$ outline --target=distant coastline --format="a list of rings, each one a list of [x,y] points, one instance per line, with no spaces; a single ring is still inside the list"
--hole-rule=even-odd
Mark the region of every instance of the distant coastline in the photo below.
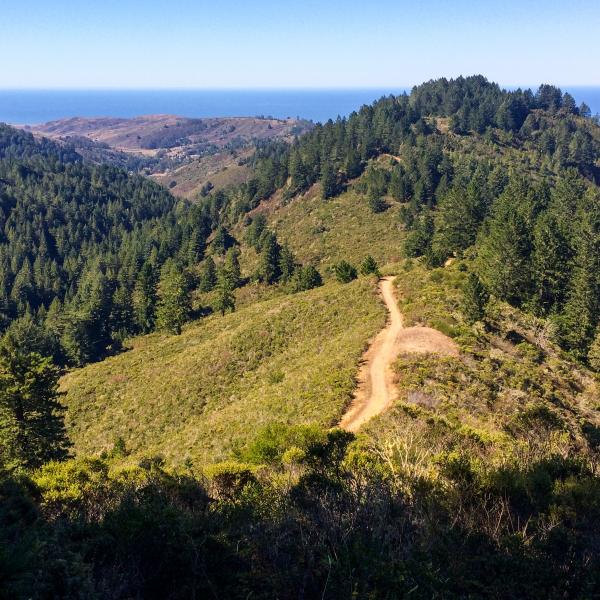
[[[193,117],[271,116],[276,118],[299,117],[317,122],[321,122],[341,116],[346,116],[364,104],[369,104],[384,95],[410,93],[410,88],[372,88],[368,89],[309,89],[287,90],[0,90],[0,122],[21,125],[33,125],[59,119],[77,116],[84,117],[130,117],[152,114],[170,114]],[[593,114],[600,113],[600,86],[567,86],[560,88],[571,93],[578,103],[585,102],[590,106]]]

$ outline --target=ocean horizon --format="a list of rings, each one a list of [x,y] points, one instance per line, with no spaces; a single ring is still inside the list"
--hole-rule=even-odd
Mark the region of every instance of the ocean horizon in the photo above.
[[[151,114],[172,114],[184,117],[224,117],[269,116],[277,118],[301,118],[321,122],[347,116],[365,104],[369,104],[385,95],[410,93],[411,87],[391,87],[387,88],[341,89],[244,89],[198,90],[194,89],[168,90],[119,90],[115,89],[97,90],[0,90],[0,122],[16,125],[33,125],[70,117],[120,117],[127,118]],[[600,86],[559,86],[564,91],[569,91],[578,103],[585,102],[590,106],[593,114],[600,113]]]

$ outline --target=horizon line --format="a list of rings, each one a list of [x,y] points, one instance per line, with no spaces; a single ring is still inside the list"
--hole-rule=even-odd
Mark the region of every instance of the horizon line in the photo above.
[[[144,86],[136,87],[119,86],[78,87],[74,86],[56,87],[31,86],[19,87],[12,86],[6,87],[0,86],[0,92],[226,92],[247,92],[251,91],[258,92],[269,92],[274,91],[278,92],[323,91],[379,91],[388,89],[406,91],[432,80],[427,80],[417,84],[404,85],[398,84],[359,86],[253,86],[246,87],[240,86],[221,86],[200,87],[188,86],[158,87]],[[535,84],[500,83],[489,79],[490,83],[495,83],[503,88],[512,89],[518,89],[537,88],[548,81]],[[600,83],[549,83],[558,87],[573,88],[600,88]]]

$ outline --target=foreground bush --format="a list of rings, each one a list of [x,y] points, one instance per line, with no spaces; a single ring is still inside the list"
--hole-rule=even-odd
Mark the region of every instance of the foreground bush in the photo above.
[[[600,562],[596,550],[600,535],[600,482],[591,463],[563,456],[541,455],[494,465],[457,450],[431,457],[433,468],[407,469],[403,448],[368,448],[344,431],[274,424],[265,429],[239,455],[245,462],[222,463],[206,469],[203,476],[166,470],[159,459],[143,460],[138,467],[117,468],[107,460],[85,459],[48,464],[26,476],[3,476],[0,486],[0,573],[3,597],[18,598],[398,598],[409,594],[416,598],[558,598],[593,597],[600,588]]]

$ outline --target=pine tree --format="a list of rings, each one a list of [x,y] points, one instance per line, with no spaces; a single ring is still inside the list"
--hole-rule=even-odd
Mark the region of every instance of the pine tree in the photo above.
[[[133,319],[137,330],[141,333],[147,333],[153,330],[155,322],[155,316],[157,297],[157,284],[155,271],[148,261],[142,267],[136,280],[132,296]]]
[[[267,232],[262,243],[262,248],[258,270],[258,277],[260,281],[269,284],[274,284],[280,279],[281,273],[279,262],[280,260],[280,247],[273,232]]]
[[[110,316],[110,328],[113,338],[120,343],[135,330],[134,323],[132,301],[131,295],[126,286],[122,285],[115,290],[112,299],[112,306]]]
[[[347,154],[345,167],[346,171],[346,175],[348,179],[353,179],[357,177],[361,174],[362,170],[362,164],[361,159],[359,154],[352,145]]]
[[[541,213],[535,224],[533,234],[533,249],[532,258],[533,278],[535,289],[535,303],[539,311],[543,314],[548,314],[554,309],[563,305],[568,286],[569,277],[572,267],[573,252],[568,239],[568,234],[565,230],[565,223],[551,211]]]
[[[357,271],[355,267],[346,261],[343,260],[333,266],[333,270],[335,275],[337,279],[340,283],[348,283],[353,280],[357,278]]]
[[[216,230],[214,238],[212,242],[212,248],[214,253],[218,255],[224,255],[229,248],[232,247],[235,241],[228,231],[224,226],[220,225]]]
[[[475,273],[469,273],[469,275],[463,289],[463,311],[467,320],[471,324],[482,320],[485,315],[485,311],[489,298],[489,294]]]
[[[531,273],[531,233],[529,223],[524,213],[529,201],[522,191],[521,182],[508,187],[497,201],[494,208],[494,212],[487,231],[478,244],[477,273],[487,290],[499,298],[518,305],[529,298],[532,284]]]
[[[208,256],[205,261],[200,275],[199,286],[199,291],[204,292],[209,292],[214,289],[217,282],[217,273],[216,266],[212,257]]]
[[[306,169],[301,156],[298,150],[294,148],[290,153],[288,171],[290,179],[290,185],[292,193],[297,193],[306,189],[308,182]]]
[[[279,264],[281,275],[281,281],[285,283],[289,282],[292,278],[296,267],[296,263],[294,255],[291,250],[288,246],[284,244],[281,248],[279,260]]]
[[[5,341],[0,348],[0,465],[10,469],[22,467],[35,468],[49,460],[60,460],[66,458],[69,446],[62,416],[64,409],[58,400],[59,396],[58,387],[59,372],[49,358],[45,358],[37,353],[25,353]]]
[[[329,160],[326,160],[322,166],[321,181],[322,195],[323,199],[328,199],[335,196],[337,193],[337,176]]]
[[[217,296],[213,307],[215,311],[220,312],[223,317],[227,311],[235,312],[235,298],[234,289],[227,277],[222,274],[220,274],[217,286]]]
[[[175,334],[180,334],[183,325],[187,320],[191,307],[189,293],[187,287],[186,277],[174,261],[170,259],[163,266],[158,287],[158,300],[156,318],[157,327],[161,330]]]
[[[381,213],[387,211],[388,205],[383,197],[369,194],[368,201],[369,207],[372,213],[376,214]]]
[[[434,218],[434,233],[431,243],[431,251],[436,258],[437,264],[442,264],[450,256],[465,249],[474,243],[479,221],[479,207],[473,195],[454,187],[440,202]]]
[[[240,250],[236,247],[228,249],[223,266],[224,274],[229,280],[233,289],[239,287],[241,283],[241,272],[239,260]]]
[[[320,274],[314,266],[310,265],[304,267],[300,267],[295,270],[292,282],[292,288],[294,292],[306,291],[318,287],[322,285],[322,278]]]

